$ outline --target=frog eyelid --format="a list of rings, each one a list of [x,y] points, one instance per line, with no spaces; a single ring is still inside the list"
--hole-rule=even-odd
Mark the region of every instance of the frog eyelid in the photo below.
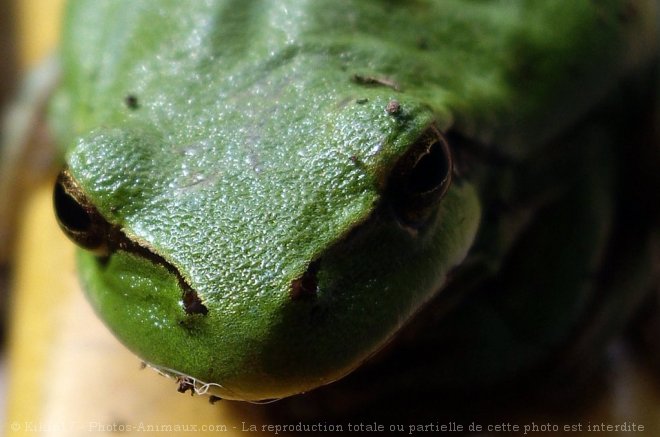
[[[59,226],[69,238],[79,246],[100,256],[106,256],[110,253],[107,241],[112,227],[102,216],[93,204],[86,197],[66,168],[57,177],[53,193],[53,202]]]
[[[390,174],[386,189],[386,195],[399,222],[405,226],[416,229],[423,225],[449,189],[454,171],[454,165],[449,143],[436,127],[432,125],[411,145],[408,151],[395,165]]]

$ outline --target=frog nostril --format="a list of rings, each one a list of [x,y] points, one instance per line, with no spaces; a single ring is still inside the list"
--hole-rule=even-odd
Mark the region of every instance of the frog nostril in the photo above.
[[[316,295],[318,287],[318,281],[317,276],[320,266],[320,260],[315,260],[310,263],[306,271],[298,278],[292,281],[290,292],[292,299],[298,299],[307,296],[312,296]]]

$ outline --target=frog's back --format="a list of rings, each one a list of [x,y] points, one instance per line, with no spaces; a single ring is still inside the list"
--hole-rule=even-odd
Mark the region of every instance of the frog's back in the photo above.
[[[242,91],[261,83],[266,90],[275,71],[296,64],[298,58],[310,59],[287,74],[282,86],[294,87],[301,76],[313,76],[334,82],[336,90],[357,85],[389,87],[432,108],[442,128],[453,127],[464,135],[518,154],[558,133],[598,100],[619,76],[649,54],[648,37],[653,30],[651,1],[626,2],[522,1],[490,2],[456,1],[319,1],[247,2],[220,0],[185,3],[173,1],[156,2],[76,1],[69,6],[64,47],[67,99],[75,131],[66,136],[68,140],[101,124],[114,124],[128,116],[127,98],[151,110],[129,116],[144,116],[161,130],[180,125],[182,107],[197,119],[204,110],[207,118],[227,108],[218,108],[218,103],[240,98]],[[237,110],[245,109],[234,100],[231,105]],[[547,114],[553,114],[553,123],[546,123]]]

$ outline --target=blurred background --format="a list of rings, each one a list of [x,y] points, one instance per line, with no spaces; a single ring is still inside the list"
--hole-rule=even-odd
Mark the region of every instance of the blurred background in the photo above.
[[[0,87],[0,114],[4,113],[16,85],[18,74],[18,52],[14,5],[12,0],[0,0],[0,45]],[[2,352],[0,352],[0,388],[1,392],[0,403],[0,423],[4,423],[6,401],[7,379],[5,345],[5,327],[3,326],[1,334],[0,345]],[[0,267],[0,296],[6,296],[8,292],[8,269],[6,265]],[[6,306],[6,300],[0,299],[0,305]],[[0,130],[0,145],[2,140],[2,134]]]
[[[16,20],[13,1],[9,0],[0,0],[0,10],[3,12],[0,15],[0,57],[3,61],[0,65],[0,107],[4,108],[7,104],[17,79],[18,61],[18,54],[16,25],[15,20]]]
[[[0,112],[1,116],[0,144],[6,144],[11,123],[6,122],[7,113],[16,110],[16,102],[21,92],[21,86],[27,73],[32,70],[50,54],[54,51],[59,30],[61,0],[0,0]],[[14,248],[8,246],[15,243],[18,231],[12,222],[9,239],[0,239],[0,280],[0,423],[5,423],[9,383],[8,366],[8,353],[10,332],[11,306],[14,300],[11,291],[16,288],[13,268],[17,266]],[[29,185],[18,181],[9,188],[19,190],[11,195],[12,200],[28,196]],[[23,201],[11,205],[11,222],[22,213]],[[6,192],[0,191],[1,195],[7,196]],[[20,178],[24,183],[27,179]]]
[[[176,394],[176,384],[148,370],[140,371],[140,360],[131,354],[112,337],[93,314],[77,285],[73,260],[73,246],[65,240],[54,221],[50,199],[51,181],[42,179],[41,183],[16,185],[20,202],[11,206],[21,215],[14,233],[16,245],[11,257],[0,268],[0,308],[11,310],[3,318],[0,358],[0,423],[7,424],[0,432],[6,435],[38,435],[61,436],[106,434],[124,430],[126,425],[149,424],[171,424],[183,426],[207,426],[210,434],[212,425],[230,434],[243,435],[244,425],[268,423],[292,423],[290,409],[288,419],[276,419],[283,409],[304,407],[305,397],[273,407],[226,403],[211,406],[205,398]],[[649,363],[638,358],[629,345],[618,341],[608,353],[612,363],[607,383],[597,391],[598,397],[578,411],[551,411],[523,409],[511,412],[511,422],[572,424],[637,422],[646,426],[646,435],[660,435],[660,387]],[[53,52],[56,44],[62,0],[0,0],[0,106],[4,111],[18,94],[22,77]],[[140,431],[139,435],[163,435]],[[273,435],[272,431],[251,434]],[[7,266],[16,268],[11,273]]]

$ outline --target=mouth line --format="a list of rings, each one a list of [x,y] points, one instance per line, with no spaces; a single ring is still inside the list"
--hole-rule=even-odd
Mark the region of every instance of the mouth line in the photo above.
[[[194,315],[196,314],[207,315],[209,311],[202,301],[198,294],[186,280],[177,268],[163,257],[157,254],[147,247],[131,239],[117,225],[111,225],[114,231],[112,234],[115,238],[109,239],[108,243],[109,255],[97,256],[99,263],[106,264],[110,256],[118,251],[124,251],[138,256],[163,267],[170,273],[175,276],[182,291],[182,302],[184,311],[188,315]],[[110,242],[114,239],[114,243]]]
[[[148,244],[129,237],[121,226],[108,221],[89,198],[69,170],[65,168],[58,176],[54,193],[54,201],[59,225],[67,236],[80,247],[95,254],[98,263],[102,267],[108,263],[110,257],[119,250],[136,255],[162,267],[175,276],[182,291],[182,306],[187,315],[199,314],[204,315],[208,314],[208,310],[197,293],[186,280],[177,267],[150,248]]]

